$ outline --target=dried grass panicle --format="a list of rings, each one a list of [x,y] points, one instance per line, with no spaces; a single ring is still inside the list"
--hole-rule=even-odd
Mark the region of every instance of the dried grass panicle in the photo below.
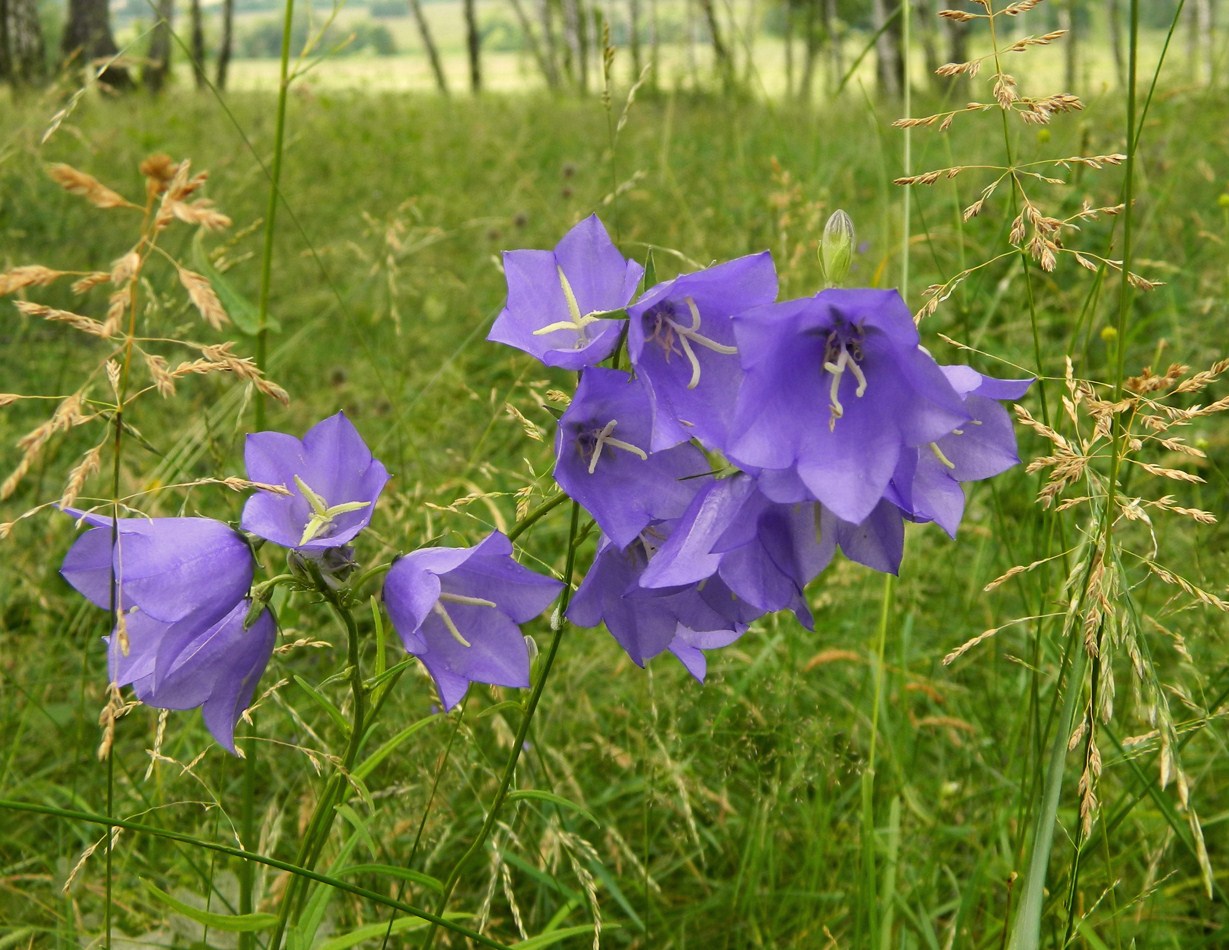
[[[87,451],[70,473],[64,490],[58,503],[60,508],[68,508],[73,506],[83,489],[89,477],[100,469],[102,452],[106,442],[94,446]]]
[[[177,264],[176,268],[180,282],[187,292],[191,302],[206,322],[215,330],[220,330],[229,322],[229,318],[221,302],[209,281],[202,275]]]
[[[48,174],[53,180],[68,192],[81,196],[95,206],[103,209],[118,208],[126,208],[140,210],[140,206],[133,203],[92,176],[69,165],[56,162],[48,167]]]
[[[19,266],[7,272],[0,273],[0,296],[4,296],[24,288],[34,286],[47,286],[66,274],[66,272],[52,269],[41,265],[36,264]]]
[[[69,311],[62,310],[24,300],[17,300],[14,305],[24,316],[40,318],[52,322],[61,322],[89,335],[106,338],[111,335],[106,326],[93,318]]]

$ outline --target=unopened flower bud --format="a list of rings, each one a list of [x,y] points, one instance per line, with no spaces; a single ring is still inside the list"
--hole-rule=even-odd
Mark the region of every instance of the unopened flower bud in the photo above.
[[[843,283],[850,269],[855,241],[855,233],[852,221],[848,214],[842,210],[837,210],[831,215],[826,224],[820,246],[819,257],[822,274],[827,287],[838,287]]]

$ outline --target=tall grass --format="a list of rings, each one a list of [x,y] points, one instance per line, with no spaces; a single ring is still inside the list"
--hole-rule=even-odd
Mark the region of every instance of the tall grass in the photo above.
[[[1223,943],[1221,903],[1209,901],[1195,830],[1201,828],[1217,889],[1225,777],[1218,719],[1229,684],[1220,614],[1194,601],[1224,592],[1224,529],[1147,506],[1155,474],[1127,462],[1139,437],[1143,461],[1205,479],[1165,481],[1170,507],[1224,511],[1226,438],[1215,416],[1190,415],[1188,439],[1206,458],[1161,445],[1138,428],[1162,394],[1183,411],[1217,402],[1224,385],[1129,385],[1149,365],[1162,379],[1171,360],[1203,368],[1222,356],[1227,222],[1215,158],[1229,150],[1223,102],[1178,90],[1153,104],[1148,125],[1107,97],[1043,127],[999,125],[996,113],[961,116],[944,135],[915,131],[911,171],[1125,152],[1133,166],[1059,168],[1046,212],[1058,218],[1132,199],[1130,268],[1166,283],[1138,296],[1112,268],[1045,270],[1007,247],[1021,195],[1011,181],[970,220],[972,169],[914,195],[913,236],[902,233],[895,177],[905,173],[895,108],[850,98],[813,113],[762,104],[640,97],[609,155],[608,119],[599,104],[526,99],[449,102],[402,97],[290,96],[281,188],[287,210],[274,231],[268,371],[293,397],[267,421],[290,432],[345,407],[397,477],[371,542],[383,556],[432,538],[452,542],[516,520],[518,489],[549,476],[549,449],[524,433],[551,428],[548,394],[562,379],[480,343],[504,290],[493,257],[504,247],[549,247],[583,213],[617,216],[623,250],[641,257],[651,244],[659,276],[770,246],[794,295],[820,286],[814,247],[828,210],[851,211],[864,244],[853,278],[870,286],[891,279],[909,236],[909,294],[969,272],[921,327],[930,349],[997,375],[1041,374],[1021,455],[1058,455],[1050,431],[1091,459],[1047,511],[1034,502],[1049,475],[1018,470],[973,490],[956,545],[928,527],[910,531],[903,575],[889,587],[849,562],[834,563],[810,593],[817,633],[775,617],[714,658],[703,689],[666,661],[640,672],[601,631],[567,630],[516,768],[517,788],[547,792],[489,812],[522,721],[501,690],[475,689],[462,711],[438,717],[428,680],[410,671],[391,694],[370,747],[403,736],[341,810],[306,905],[323,935],[423,940],[392,904],[429,908],[485,823],[489,844],[458,876],[447,908],[500,944],[539,934],[589,946],[599,915],[606,946],[1001,947],[1014,932],[1018,946],[1213,947]],[[230,945],[141,882],[219,915],[241,911],[235,841],[259,853],[252,911],[277,913],[299,837],[316,803],[324,751],[344,737],[312,691],[344,707],[344,646],[303,603],[286,602],[279,617],[295,648],[262,683],[253,771],[211,748],[195,716],[134,709],[117,722],[107,766],[96,762],[105,621],[74,603],[55,572],[71,526],[48,515],[18,522],[6,544],[0,691],[0,798],[25,803],[0,835],[0,934],[42,946],[136,937],[159,946]],[[207,242],[236,292],[256,300],[273,128],[268,97],[230,98],[235,125],[210,102],[181,97],[172,108],[85,99],[45,143],[49,106],[33,103],[0,118],[16,147],[0,160],[0,271],[32,261],[75,271],[107,266],[132,243],[114,221],[45,178],[45,164],[63,161],[128,194],[140,188],[137,163],[157,149],[210,171],[208,194],[235,224]],[[240,471],[239,436],[254,426],[252,399],[220,374],[180,386],[174,403],[139,402],[120,478],[154,487]],[[10,390],[63,396],[98,362],[99,346],[46,321],[9,317]],[[71,432],[51,442],[7,504],[15,514],[60,494],[65,473],[88,444]],[[152,279],[136,298],[167,340],[204,332],[170,281]],[[1122,216],[1088,219],[1064,241],[1093,259],[1125,257]],[[0,414],[0,441],[9,446],[50,414],[46,401],[17,400]],[[239,509],[219,488],[158,494],[166,509]],[[364,664],[402,659],[375,617],[360,618]],[[532,550],[548,561],[566,548],[566,516],[536,526]],[[259,791],[255,844],[239,830],[244,781]],[[105,830],[80,816],[103,813],[132,826],[99,851]],[[167,253],[190,259],[191,235],[166,231]],[[1138,499],[1147,520],[1123,520],[1117,499]],[[994,632],[947,666],[943,658],[981,632]],[[955,101],[914,104],[918,116],[964,105]],[[1115,716],[1103,717],[1107,682],[1118,688]],[[54,288],[28,297],[69,309]],[[1041,560],[987,593],[991,579]],[[1100,772],[1082,794],[1094,748]],[[1091,499],[1055,514],[1065,496]]]

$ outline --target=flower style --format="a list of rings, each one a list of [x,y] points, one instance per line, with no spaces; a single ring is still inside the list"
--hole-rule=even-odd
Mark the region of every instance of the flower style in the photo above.
[[[969,418],[961,398],[930,355],[923,350],[909,310],[896,291],[829,289],[809,298],[760,307],[734,316],[735,334],[746,376],[740,391],[727,454],[745,470],[764,470],[760,488],[776,501],[817,500],[844,521],[859,524],[872,512],[886,491],[903,450],[929,444],[953,431]]]
[[[575,371],[598,363],[615,351],[623,321],[606,317],[623,309],[633,296],[644,272],[642,267],[619,254],[599,219],[594,214],[573,227],[552,251],[520,250],[505,252],[503,259],[508,288],[507,303],[492,326],[488,339],[521,349],[548,365]]]
[[[419,657],[435,681],[444,707],[449,710],[463,698],[471,681],[520,688],[529,686],[529,652],[519,627],[543,612],[561,591],[563,584],[520,565],[512,557],[512,543],[497,531],[471,548],[427,548],[405,555],[394,563],[385,580],[383,595],[390,618],[408,652]]]
[[[249,479],[289,489],[288,496],[261,490],[248,499],[242,515],[241,527],[274,543],[306,553],[316,553],[348,543],[371,521],[372,509],[390,476],[382,463],[372,457],[371,452],[343,411],[314,425],[300,440],[288,434],[270,431],[248,434],[245,446],[245,461]]]
[[[594,517],[600,528],[620,547],[627,545],[653,520],[676,518],[684,512],[710,468],[704,454],[692,445],[680,445],[658,452],[647,451],[652,426],[648,395],[642,383],[621,371],[597,367],[584,372],[571,403],[559,421],[557,433],[555,478],[562,488]]]
[[[244,538],[224,523],[199,517],[117,519],[67,508],[66,512],[92,526],[71,547],[60,570],[68,582],[95,605],[116,611],[116,623],[108,642],[110,681],[119,687],[131,684],[140,700],[153,707],[182,710],[201,706],[206,725],[219,743],[234,754],[234,728],[271,656],[277,627],[266,609],[248,625],[250,602],[247,597],[254,573],[254,555]]]
[[[254,576],[254,557],[243,537],[223,522],[197,517],[145,518],[114,518],[67,508],[65,512],[91,527],[73,543],[62,564],[61,574],[80,593],[97,606],[124,612],[134,607],[162,623],[173,623],[190,618],[216,619],[247,594]]]
[[[903,453],[891,483],[888,496],[912,521],[934,521],[954,538],[963,513],[966,498],[960,483],[985,479],[1001,473],[1019,462],[1011,416],[996,400],[1015,400],[1021,398],[1032,383],[1032,379],[1009,380],[985,376],[966,366],[941,366],[947,379],[961,396],[970,419],[950,433],[919,449]]]
[[[195,617],[168,625],[139,610],[124,616],[122,631],[119,625],[107,639],[111,682],[119,686],[131,684],[138,698],[147,705],[162,709],[183,710],[200,707],[204,722],[217,742],[235,755],[234,730],[244,710],[250,705],[257,684],[271,657],[276,637],[276,625],[268,609],[261,610],[250,625],[245,622],[252,604],[245,598],[236,603],[229,611],[213,622]]]
[[[686,647],[701,648],[705,642],[721,646],[736,639],[764,612],[737,597],[719,577],[713,576],[700,583],[691,583],[665,588],[648,588],[641,585],[641,576],[670,529],[665,524],[652,525],[622,549],[609,538],[601,539],[595,560],[568,606],[567,618],[580,627],[604,625],[633,661],[642,667],[656,655],[676,647],[691,660],[695,659]],[[678,656],[694,674],[693,664]]]
[[[654,424],[650,449],[655,451],[695,438],[708,448],[723,452],[742,374],[738,359],[731,316],[740,311],[774,302],[777,292],[777,278],[770,252],[762,252],[681,276],[650,289],[628,309],[628,352],[637,375],[645,381],[652,407]]]

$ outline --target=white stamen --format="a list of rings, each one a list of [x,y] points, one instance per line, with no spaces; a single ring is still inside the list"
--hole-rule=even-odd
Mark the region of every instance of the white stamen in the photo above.
[[[646,452],[638,447],[625,441],[612,437],[611,433],[617,425],[617,420],[611,419],[597,434],[593,452],[588,467],[588,473],[593,474],[595,470],[603,448],[606,445],[629,452],[637,456],[642,460],[647,460],[648,456]]]
[[[695,344],[724,355],[732,355],[737,353],[736,347],[720,343],[700,333],[701,316],[693,298],[687,297],[684,301],[688,307],[691,319],[691,326],[684,326],[662,311],[656,315],[659,321],[658,332],[663,324],[669,331],[662,341],[668,357],[673,350],[673,338],[676,334],[683,354],[691,366],[692,372],[687,388],[694,389],[699,384],[701,372],[700,364],[691,344]]]
[[[469,648],[473,645],[462,635],[441,603],[437,601],[432,607],[432,612],[439,616],[442,621],[449,632],[462,646]],[[440,596],[442,601],[443,595]]]
[[[836,421],[844,415],[844,408],[838,396],[839,387],[844,372],[847,368],[856,380],[855,397],[862,398],[867,388],[867,380],[856,359],[850,355],[844,342],[838,342],[835,363],[829,360],[823,363],[823,369],[832,374],[830,389],[830,406],[831,416],[829,425],[830,431],[834,430]]]
[[[582,315],[573,290],[561,267],[557,263],[556,268],[558,277],[568,310],[569,316],[568,320],[559,321],[533,331],[533,336],[543,335],[561,330],[574,330],[578,336],[576,343],[577,348],[584,346],[587,341],[585,329],[589,324],[596,322],[599,318],[596,311]]]
[[[950,470],[954,470],[957,466],[947,458],[940,448],[937,443],[933,442],[929,444],[932,452],[943,465]]]
[[[371,502],[350,502],[329,506],[323,497],[312,489],[296,474],[293,479],[302,496],[313,510],[299,542],[300,547],[322,534],[332,523],[335,516],[368,507]]]

